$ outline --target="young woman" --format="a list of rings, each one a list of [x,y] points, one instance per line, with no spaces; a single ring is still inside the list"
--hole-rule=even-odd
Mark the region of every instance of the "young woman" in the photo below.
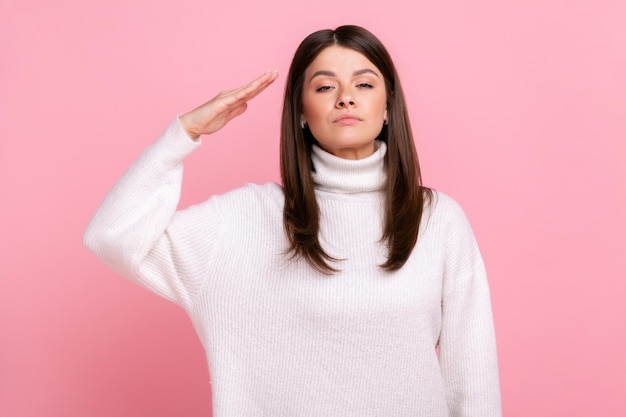
[[[463,210],[450,198],[421,185],[420,173],[402,89],[391,58],[380,41],[362,27],[346,26],[311,33],[296,50],[286,82],[281,133],[281,184],[249,185],[176,212],[181,184],[183,159],[201,145],[200,136],[212,134],[245,111],[248,102],[276,80],[278,73],[269,71],[242,88],[221,93],[200,107],[175,119],[157,141],[147,148],[108,194],[85,233],[84,244],[114,270],[186,309],[205,348],[213,387],[214,416],[475,416],[488,417],[501,415],[495,339],[488,286],[481,256]]]

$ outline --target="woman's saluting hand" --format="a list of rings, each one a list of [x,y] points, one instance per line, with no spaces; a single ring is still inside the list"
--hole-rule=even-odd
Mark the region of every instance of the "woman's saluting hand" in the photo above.
[[[181,124],[191,138],[195,140],[202,135],[207,135],[216,132],[232,119],[242,114],[247,109],[247,102],[259,94],[267,87],[275,81],[278,76],[278,71],[268,71],[248,84],[233,90],[223,91],[209,101],[193,110],[181,116],[180,119]]]

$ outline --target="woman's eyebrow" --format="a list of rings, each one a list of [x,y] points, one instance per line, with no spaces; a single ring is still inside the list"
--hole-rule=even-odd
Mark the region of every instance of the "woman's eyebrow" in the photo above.
[[[337,74],[331,71],[325,70],[321,70],[317,71],[310,77],[309,82],[314,78],[318,76],[324,76],[335,77],[338,75]],[[361,75],[366,73],[370,73],[378,77],[378,74],[374,71],[368,68],[364,69],[358,70],[353,73],[353,76],[356,76]]]

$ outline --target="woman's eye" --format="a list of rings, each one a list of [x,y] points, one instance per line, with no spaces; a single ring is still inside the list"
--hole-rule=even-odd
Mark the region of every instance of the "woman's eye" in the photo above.
[[[367,83],[361,83],[357,85],[357,87],[362,88],[373,88],[373,86],[371,84]]]
[[[319,92],[327,91],[331,89],[333,87],[329,86],[322,86],[318,88],[317,87],[316,91]]]

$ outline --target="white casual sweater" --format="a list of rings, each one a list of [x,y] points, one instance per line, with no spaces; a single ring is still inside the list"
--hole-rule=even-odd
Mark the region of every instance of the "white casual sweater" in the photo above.
[[[387,250],[380,240],[382,231],[385,143],[381,143],[375,154],[361,160],[343,160],[314,147],[316,194],[321,213],[320,240],[327,253],[343,260],[334,265],[342,270],[330,277],[316,272],[304,261],[284,255],[287,245],[282,222],[283,193],[279,184],[248,185],[177,212],[182,178],[182,160],[201,144],[190,139],[176,120],[157,141],[148,148],[115,185],[95,215],[84,236],[84,244],[112,269],[186,309],[205,349],[212,378],[214,417],[291,416],[496,417],[501,415],[496,349],[488,285],[479,250],[462,209],[450,198],[439,192],[424,216],[417,245],[403,268],[390,274],[377,267],[386,260]]]

